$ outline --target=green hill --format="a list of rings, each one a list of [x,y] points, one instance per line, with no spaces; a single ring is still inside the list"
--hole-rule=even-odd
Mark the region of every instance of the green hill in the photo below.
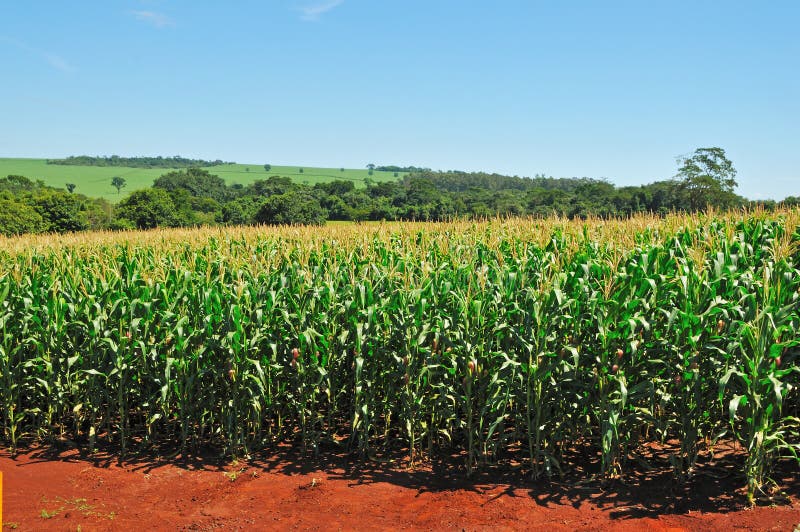
[[[141,168],[59,165],[48,164],[46,159],[0,158],[0,177],[11,175],[21,175],[33,179],[40,179],[49,186],[64,188],[67,183],[74,183],[76,187],[75,191],[91,197],[103,197],[111,201],[117,201],[132,191],[151,186],[155,179],[171,170],[160,168]],[[369,178],[376,182],[394,181],[405,174],[399,173],[397,178],[392,172],[375,171],[371,177],[366,169],[349,169],[289,166],[273,166],[268,173],[261,164],[227,164],[208,167],[208,171],[221,177],[229,184],[239,183],[245,185],[260,179],[266,179],[271,176],[287,176],[300,183],[315,184],[339,179],[355,181],[356,187],[363,187],[365,179]],[[119,195],[110,182],[115,175],[126,180],[126,186]]]

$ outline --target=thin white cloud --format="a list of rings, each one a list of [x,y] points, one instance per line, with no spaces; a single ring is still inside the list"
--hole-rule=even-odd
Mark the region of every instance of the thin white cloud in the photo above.
[[[136,19],[148,23],[157,28],[162,28],[174,26],[174,22],[169,17],[162,13],[151,11],[139,10],[130,12]]]
[[[56,54],[40,50],[29,45],[24,42],[4,36],[0,36],[0,41],[8,43],[17,48],[29,54],[39,57],[55,69],[63,72],[70,73],[75,71],[75,68],[67,61],[62,57]]]
[[[316,21],[324,14],[332,10],[343,3],[345,0],[329,0],[305,6],[300,8],[301,14],[302,12],[301,19],[308,21]]]
[[[55,54],[48,53],[44,53],[43,56],[48,63],[53,67],[63,72],[73,72],[74,68],[63,58]]]

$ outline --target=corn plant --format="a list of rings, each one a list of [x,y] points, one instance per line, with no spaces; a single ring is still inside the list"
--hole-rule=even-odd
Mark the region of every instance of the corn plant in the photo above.
[[[676,479],[684,481],[695,472],[699,457],[721,440],[740,442],[745,452],[742,465],[751,503],[770,493],[772,470],[780,460],[797,460],[800,441],[800,337],[800,213],[796,209],[767,214],[760,212],[582,221],[518,219],[438,224],[380,224],[365,226],[203,229],[0,239],[0,441],[12,451],[36,441],[52,445],[69,438],[89,452],[104,444],[120,453],[150,452],[186,455],[211,447],[228,457],[247,456],[284,441],[318,455],[332,447],[380,463],[406,455],[410,464],[459,453],[466,475],[510,461],[521,464],[532,477],[575,474],[575,452],[600,457],[596,468],[585,473],[606,482],[636,468],[646,444],[675,445],[671,460]]]

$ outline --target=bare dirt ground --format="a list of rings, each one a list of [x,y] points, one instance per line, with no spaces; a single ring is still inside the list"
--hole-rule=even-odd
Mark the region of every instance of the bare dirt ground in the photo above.
[[[678,487],[664,468],[647,471],[604,486],[597,482],[532,481],[513,467],[500,472],[493,469],[467,480],[463,470],[450,460],[412,468],[372,462],[357,462],[342,454],[320,459],[305,459],[289,449],[268,457],[233,463],[200,458],[165,460],[147,458],[119,461],[111,454],[96,453],[88,457],[73,449],[60,452],[34,447],[12,459],[7,452],[0,451],[0,469],[4,474],[4,531],[9,530],[375,530],[398,529],[437,530],[546,530],[550,532],[584,530],[725,530],[770,530],[793,531],[800,523],[800,481],[796,463],[784,466],[778,479],[785,495],[776,499],[776,504],[747,509],[744,503],[743,478],[721,474],[709,464],[684,486]]]

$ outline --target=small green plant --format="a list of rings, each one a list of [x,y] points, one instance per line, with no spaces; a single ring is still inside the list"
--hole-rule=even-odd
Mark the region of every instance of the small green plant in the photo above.
[[[231,482],[235,482],[238,477],[243,473],[247,471],[247,466],[243,466],[239,467],[239,461],[236,459],[234,459],[231,465],[237,469],[229,471],[223,473],[226,478]]]

